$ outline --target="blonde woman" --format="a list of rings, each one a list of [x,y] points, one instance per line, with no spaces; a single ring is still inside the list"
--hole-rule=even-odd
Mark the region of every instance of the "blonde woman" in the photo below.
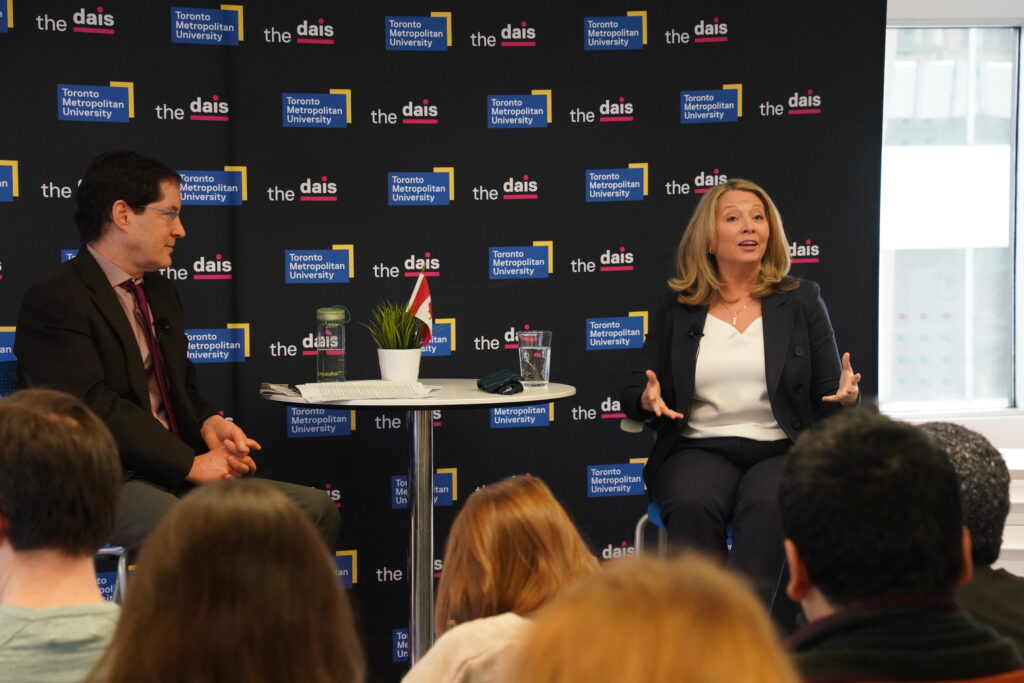
[[[148,683],[244,681],[248,683],[299,681],[306,683],[363,683],[365,663],[347,595],[341,587],[323,541],[308,518],[286,496],[263,481],[252,479],[211,482],[193,490],[161,521],[147,541],[126,594],[122,614],[111,645],[87,681],[91,683]]]
[[[510,651],[522,638],[531,623],[531,615],[575,579],[594,570],[597,563],[568,516],[542,479],[528,476],[514,476],[489,485],[471,494],[453,524],[448,539],[436,603],[435,620],[439,640],[409,672],[402,683],[495,681]]]
[[[683,235],[677,251],[676,272],[659,304],[653,309],[642,360],[622,394],[623,409],[633,419],[648,420],[658,437],[643,474],[673,543],[726,558],[726,524],[732,520],[734,545],[727,562],[750,577],[762,598],[768,603],[777,589],[783,558],[776,494],[784,456],[800,432],[840,408],[857,404],[859,375],[853,372],[848,353],[840,360],[830,320],[816,283],[790,278],[788,245],[778,210],[764,189],[747,180],[733,179],[704,193]]]
[[[672,562],[648,558],[621,560],[573,585],[538,615],[507,680],[534,683],[618,683],[629,680],[650,683],[794,683],[798,680],[759,601],[741,580],[697,554],[687,554]]]

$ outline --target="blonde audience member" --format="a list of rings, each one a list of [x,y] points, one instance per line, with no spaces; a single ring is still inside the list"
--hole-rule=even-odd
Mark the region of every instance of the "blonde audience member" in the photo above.
[[[534,627],[520,649],[520,659],[508,681],[551,683],[644,681],[650,683],[797,683],[795,672],[780,646],[763,606],[741,580],[699,555],[687,554],[671,562],[648,558],[621,560],[573,586],[537,616]]]
[[[552,599],[564,586],[595,568],[597,563],[566,513],[544,482],[535,477],[514,476],[489,485],[470,495],[450,530],[436,604],[435,619],[439,640],[403,679],[404,683],[483,681],[494,680],[511,650],[527,631],[532,613]]]
[[[121,616],[112,644],[87,680],[96,683],[187,681],[191,683],[242,681],[249,683],[297,681],[304,683],[363,682],[365,664],[348,599],[340,585],[323,541],[311,523],[293,502],[263,481],[242,479],[217,481],[194,489],[159,523],[141,553],[137,570],[129,584]]]

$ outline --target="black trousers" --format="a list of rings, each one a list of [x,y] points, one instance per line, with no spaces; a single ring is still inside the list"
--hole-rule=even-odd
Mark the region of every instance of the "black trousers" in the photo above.
[[[672,452],[655,474],[653,498],[659,504],[670,542],[679,547],[696,549],[724,561],[727,566],[749,577],[758,595],[770,606],[779,589],[781,600],[786,598],[779,585],[784,562],[783,537],[777,499],[778,487],[786,454],[793,443],[788,439],[769,442],[731,438],[679,439]],[[726,552],[726,525],[732,521],[733,551]]]
[[[171,492],[145,480],[132,479],[122,485],[119,495],[115,531],[111,540],[112,544],[123,546],[134,554],[143,544],[145,539],[157,524],[185,493],[195,487],[187,481],[179,491]],[[305,486],[265,479],[259,479],[278,490],[297,504],[304,514],[310,518],[332,553],[340,528],[340,515],[333,501],[322,491]]]

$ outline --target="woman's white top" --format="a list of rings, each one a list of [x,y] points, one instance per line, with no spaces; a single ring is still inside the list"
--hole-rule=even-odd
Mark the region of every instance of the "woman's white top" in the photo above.
[[[506,680],[508,669],[528,631],[531,621],[514,613],[508,612],[463,623],[445,632],[410,670],[403,679],[403,683],[490,683]]]
[[[694,393],[687,425],[681,435],[688,438],[739,437],[761,441],[774,441],[788,438],[774,417],[768,396],[765,363],[763,327],[762,318],[757,319],[742,333],[732,325],[709,314],[706,319],[696,363]]]

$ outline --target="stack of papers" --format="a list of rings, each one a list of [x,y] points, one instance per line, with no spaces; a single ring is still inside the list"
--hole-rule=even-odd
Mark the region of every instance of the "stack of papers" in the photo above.
[[[301,384],[296,386],[304,399],[310,402],[319,402],[361,399],[392,399],[425,398],[441,387],[431,387],[418,382],[398,382],[377,380],[330,382]]]

